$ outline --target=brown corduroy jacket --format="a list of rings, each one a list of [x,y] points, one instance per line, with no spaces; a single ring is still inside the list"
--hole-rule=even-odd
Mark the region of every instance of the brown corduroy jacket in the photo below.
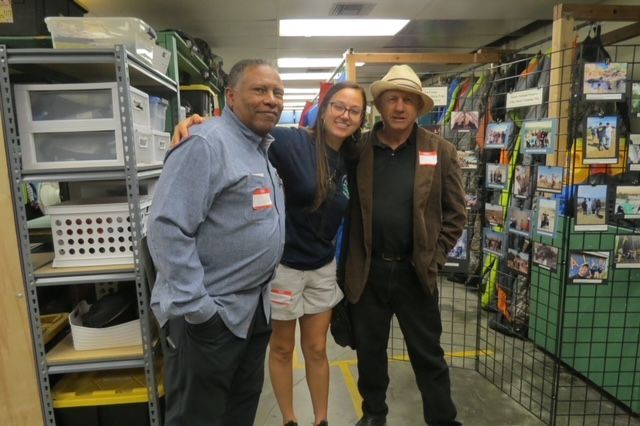
[[[465,201],[460,168],[457,161],[457,152],[453,144],[438,136],[419,127],[417,131],[416,170],[414,183],[413,222],[413,263],[420,281],[427,292],[432,293],[436,290],[438,268],[444,264],[450,251],[457,241],[465,225],[466,217]],[[346,296],[351,303],[357,303],[367,282],[372,256],[373,171],[374,155],[372,140],[377,127],[365,135],[361,154],[355,173],[355,184],[352,188],[348,247],[345,269],[344,285]],[[420,165],[419,152],[428,153],[428,163],[434,162],[431,153],[437,153],[437,164]]]

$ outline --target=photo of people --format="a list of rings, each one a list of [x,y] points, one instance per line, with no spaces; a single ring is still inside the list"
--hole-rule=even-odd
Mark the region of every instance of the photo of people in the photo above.
[[[466,132],[478,129],[479,125],[479,111],[451,111],[451,129],[455,131],[462,132]]]
[[[513,122],[494,123],[496,122],[487,124],[485,139],[485,149],[494,149],[505,148],[511,136],[513,129]]]
[[[524,275],[528,275],[529,271],[529,254],[515,250],[510,248],[507,254],[507,266],[511,269]]]
[[[555,199],[539,198],[537,207],[536,234],[539,235],[554,237],[555,236],[557,220],[558,200]]]
[[[458,157],[458,161],[461,169],[477,169],[478,163],[478,159],[477,154],[473,151],[457,151]]]
[[[557,119],[548,119],[550,120],[530,121],[524,121],[522,125],[521,136],[522,141],[524,144],[524,152],[531,154],[541,154],[552,153],[556,144],[557,136]]]
[[[533,255],[532,259],[533,263],[539,266],[552,272],[556,272],[557,268],[558,261],[559,249],[558,248],[541,243],[537,242],[533,242]]]
[[[485,218],[486,222],[492,225],[496,225],[503,226],[504,224],[504,219],[503,208],[502,206],[488,203],[485,203]]]
[[[607,230],[607,185],[578,185],[576,198],[575,231],[600,231]]]
[[[504,189],[507,185],[508,169],[508,165],[502,164],[487,163],[486,168],[486,175],[485,186],[489,188],[500,189]]]
[[[499,257],[504,257],[504,252],[506,245],[506,234],[493,231],[489,228],[485,228],[483,232],[483,251],[493,254]]]
[[[615,238],[615,249],[614,251],[615,255],[614,259],[616,268],[640,268],[640,235],[617,235]]]
[[[630,144],[629,142],[628,162],[630,171],[636,171],[640,170],[640,134],[630,134],[629,136]]]
[[[467,209],[472,210],[476,210],[480,205],[479,206],[478,195],[476,194],[465,194],[465,205]]]
[[[626,90],[627,68],[627,63],[611,63],[586,63],[584,67],[583,92],[588,100],[599,100],[608,99],[610,100],[621,99]]]
[[[515,169],[513,185],[513,193],[514,197],[519,198],[529,198],[531,195],[531,166],[526,166],[518,165]]]
[[[616,190],[615,209],[614,207],[615,214],[627,219],[640,219],[640,187],[636,186],[618,186]]]
[[[531,229],[532,217],[531,210],[525,210],[512,207],[509,209],[508,222],[508,232],[513,233],[519,235],[530,237],[531,235]]]
[[[592,252],[588,251],[582,252],[574,252],[570,253],[569,268],[569,283],[587,283],[600,284],[605,282],[608,277],[609,252],[596,251]]]
[[[586,122],[584,154],[583,162],[586,164],[609,164],[617,162],[617,116],[603,116],[601,117],[588,117]]]
[[[458,266],[461,261],[465,261],[468,257],[468,233],[466,227],[462,233],[453,249],[449,252],[447,262],[445,265],[453,263],[453,265],[447,265],[450,266]]]
[[[563,168],[561,167],[538,166],[536,181],[536,191],[558,193],[562,192],[563,176]]]
[[[630,112],[631,116],[640,117],[640,82],[633,82],[632,85],[631,104],[631,108]]]

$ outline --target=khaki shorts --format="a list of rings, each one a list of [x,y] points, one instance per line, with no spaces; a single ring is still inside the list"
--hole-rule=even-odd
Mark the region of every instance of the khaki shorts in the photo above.
[[[271,298],[272,318],[276,320],[294,320],[308,314],[316,314],[330,310],[343,298],[343,294],[336,282],[336,265],[335,260],[330,263],[316,270],[297,270],[281,264],[277,267],[276,275],[272,283]]]

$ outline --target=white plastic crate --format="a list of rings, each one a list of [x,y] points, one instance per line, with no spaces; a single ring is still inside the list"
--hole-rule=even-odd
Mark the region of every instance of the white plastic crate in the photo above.
[[[147,24],[138,18],[124,17],[48,17],[44,19],[52,38],[52,43],[54,48],[80,49],[111,48],[116,45],[123,44],[125,48],[151,65],[154,59],[155,31]]]
[[[69,315],[69,320],[74,348],[76,350],[93,350],[127,346],[142,345],[140,320],[138,319],[110,327],[98,328],[84,327],[82,321],[82,316],[88,312],[90,308],[86,301],[82,300]]]
[[[149,100],[151,123],[151,127],[154,131],[165,132],[166,114],[169,103],[166,99],[154,96],[150,96]]]
[[[171,141],[171,135],[167,132],[163,132],[153,131],[153,139],[154,161],[156,162],[163,163],[166,154],[169,148]]]
[[[82,203],[65,203],[48,207],[46,212],[51,218],[51,226],[55,253],[52,267],[68,267],[130,264],[134,262],[129,212],[127,202],[105,202],[87,201]],[[144,197],[140,202],[140,208],[143,226],[142,235],[146,234],[146,224],[152,199]]]

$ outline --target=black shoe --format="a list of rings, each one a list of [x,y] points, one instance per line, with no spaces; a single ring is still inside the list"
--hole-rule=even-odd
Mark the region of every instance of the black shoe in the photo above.
[[[324,420],[322,421],[315,426],[328,426],[328,421],[326,420]]]
[[[290,421],[286,423],[285,422],[284,426],[298,426],[298,423],[294,421]]]
[[[362,418],[357,422],[355,426],[386,426],[386,416],[381,415],[377,416],[374,415],[364,414]]]

